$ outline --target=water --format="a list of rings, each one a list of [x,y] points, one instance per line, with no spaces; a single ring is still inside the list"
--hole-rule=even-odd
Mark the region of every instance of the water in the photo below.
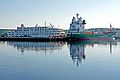
[[[0,80],[119,80],[120,78],[120,42],[116,41],[112,41],[106,42],[107,41],[104,41],[100,42],[83,42],[75,43],[55,42],[8,42],[0,42]]]

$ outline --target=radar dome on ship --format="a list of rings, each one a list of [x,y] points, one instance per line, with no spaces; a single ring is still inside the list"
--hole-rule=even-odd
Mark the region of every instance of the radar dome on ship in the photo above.
[[[86,22],[87,21],[83,20],[82,24],[86,24]]]

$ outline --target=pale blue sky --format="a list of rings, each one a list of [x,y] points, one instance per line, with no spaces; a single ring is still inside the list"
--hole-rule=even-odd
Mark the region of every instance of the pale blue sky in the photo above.
[[[86,20],[86,28],[103,27],[107,27],[108,29],[110,22],[113,26],[114,27],[119,27],[120,29],[120,0],[0,0],[0,28],[17,28],[15,27],[20,26],[21,23],[25,24],[27,26],[34,26],[35,24],[44,25],[45,20],[47,23],[47,24],[51,23],[57,27],[58,27],[59,24],[59,28],[68,29],[69,27],[69,25],[73,16],[76,16],[76,13],[79,13],[82,18]]]

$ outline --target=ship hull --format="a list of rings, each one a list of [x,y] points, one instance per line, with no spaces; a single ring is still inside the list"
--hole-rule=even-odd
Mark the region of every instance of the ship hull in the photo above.
[[[76,34],[68,35],[68,36],[71,40],[76,41],[89,40],[111,40],[112,38],[112,33],[107,33],[109,34]]]

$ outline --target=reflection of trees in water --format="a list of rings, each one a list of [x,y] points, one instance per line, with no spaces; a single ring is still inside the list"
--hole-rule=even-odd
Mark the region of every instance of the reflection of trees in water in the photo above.
[[[25,50],[30,51],[34,51],[39,52],[44,51],[46,54],[46,51],[51,51],[52,52],[54,50],[59,49],[66,43],[64,42],[7,42],[9,46],[10,45],[15,47],[13,48],[18,48],[16,49],[22,52],[20,53],[24,53]]]

